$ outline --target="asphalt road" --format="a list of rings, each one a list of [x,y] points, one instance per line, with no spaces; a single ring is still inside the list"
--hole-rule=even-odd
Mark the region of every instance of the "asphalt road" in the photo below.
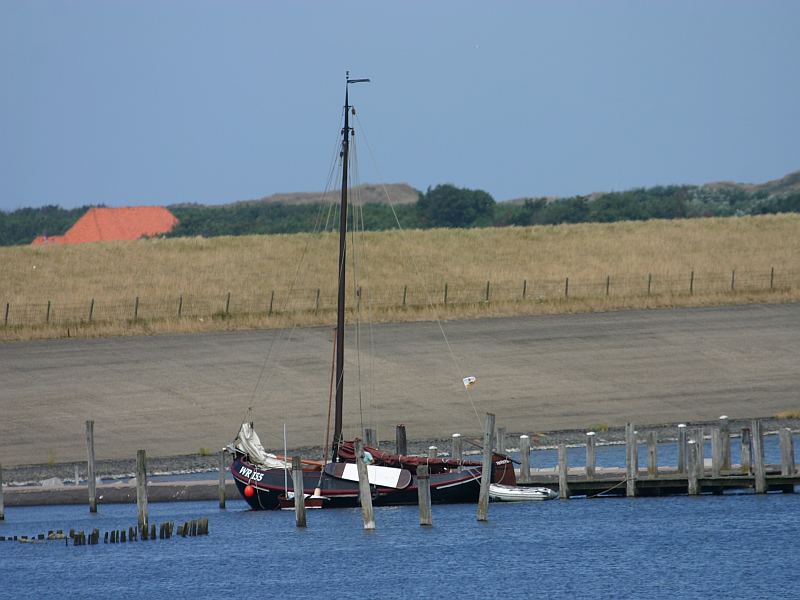
[[[620,424],[630,420],[642,424],[715,419],[723,413],[733,418],[773,415],[781,410],[800,410],[800,304],[785,304],[492,319],[443,323],[450,348],[435,323],[375,325],[361,328],[361,393],[357,388],[359,362],[354,351],[347,356],[345,434],[356,435],[360,421],[377,426],[380,438],[394,440],[394,424],[406,423],[410,440],[445,438],[454,432],[478,436],[485,411],[492,411],[511,434]],[[267,448],[281,449],[284,422],[291,447],[323,445],[331,362],[331,329],[317,328],[288,331],[262,331],[0,344],[0,464],[13,465],[85,459],[84,420],[94,418],[97,457],[130,459],[140,447],[156,457],[217,450],[232,439],[248,409]],[[467,395],[460,379],[468,374],[477,377],[477,383]]]

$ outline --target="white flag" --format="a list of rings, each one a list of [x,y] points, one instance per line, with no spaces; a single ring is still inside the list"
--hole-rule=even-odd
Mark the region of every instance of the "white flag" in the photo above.
[[[476,382],[476,377],[472,376],[468,376],[463,378],[463,383],[466,389],[468,389],[472,387]]]

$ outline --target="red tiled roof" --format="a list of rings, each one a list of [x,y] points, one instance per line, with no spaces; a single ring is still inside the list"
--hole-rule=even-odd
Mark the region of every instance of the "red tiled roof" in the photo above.
[[[91,208],[62,236],[38,236],[32,243],[36,245],[47,244],[75,244],[102,241],[131,240],[167,233],[171,231],[178,222],[177,218],[166,208],[146,206],[142,207],[106,208]]]

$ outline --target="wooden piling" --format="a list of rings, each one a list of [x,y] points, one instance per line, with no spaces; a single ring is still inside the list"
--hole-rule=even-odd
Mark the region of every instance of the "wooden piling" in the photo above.
[[[398,424],[396,427],[396,453],[399,455],[407,455],[407,447],[406,428],[404,424]]]
[[[728,471],[731,469],[731,452],[729,419],[725,414],[719,417],[720,423],[720,432],[722,448],[722,459],[721,470]]]
[[[633,423],[626,423],[626,497],[636,497],[636,479],[638,475],[638,450],[635,429]]]
[[[219,473],[218,486],[219,508],[224,509],[226,508],[226,452],[224,449],[219,452]]]
[[[705,445],[703,432],[703,428],[696,428],[693,433],[693,438],[697,446],[696,450],[697,454],[697,459],[695,465],[697,476],[701,478],[705,476]]]
[[[292,459],[292,478],[294,494],[294,498],[296,526],[301,528],[306,527],[306,517],[304,487],[302,462],[300,456],[294,456]]]
[[[96,490],[95,463],[94,437],[93,432],[94,420],[87,420],[85,424],[85,433],[87,448],[87,483],[90,513],[97,513]]]
[[[2,465],[0,463],[0,521],[4,521],[4,507],[3,488]]]
[[[648,477],[655,478],[658,476],[657,456],[657,433],[654,431],[649,431],[647,437],[648,459],[648,464],[647,469],[648,473]]]
[[[530,437],[524,434],[520,436],[520,457],[521,461],[519,480],[520,483],[527,483],[530,479]]]
[[[558,447],[558,467],[559,489],[559,498],[564,499],[569,499],[570,493],[567,477],[568,473],[567,452],[565,443],[561,443]]]
[[[794,446],[791,429],[787,428],[781,428],[779,432],[780,449],[781,457],[781,474],[784,476],[791,476],[795,474]]]
[[[687,433],[686,424],[682,423],[678,425],[677,446],[677,454],[678,458],[677,463],[677,473],[682,474],[687,472]]]
[[[452,458],[460,463],[462,462],[463,458],[463,441],[462,437],[460,433],[454,433],[452,436]]]
[[[698,449],[696,440],[692,439],[687,442],[687,472],[688,486],[687,491],[689,495],[697,495],[699,491],[698,468],[697,470]]]
[[[719,428],[715,427],[711,430],[712,436],[712,477],[717,478],[721,476],[722,460],[722,445],[721,432]]]
[[[148,517],[147,492],[146,463],[146,454],[144,449],[137,450],[136,465],[137,512],[138,522],[138,526],[140,530],[146,530],[149,522]]]
[[[493,439],[495,427],[495,415],[492,413],[486,413],[486,417],[484,431],[482,469],[477,518],[478,521],[488,521],[489,487],[491,482],[492,470],[492,453]]]
[[[592,479],[595,477],[596,469],[596,432],[592,431],[586,432],[586,475],[587,479]]]
[[[437,458],[438,454],[438,447],[434,445],[432,445],[428,447],[428,458]]]
[[[751,433],[750,428],[746,427],[741,429],[741,441],[740,460],[741,472],[744,474],[750,474],[752,471],[752,454]]]
[[[420,526],[432,526],[432,520],[430,485],[429,471],[427,465],[418,465],[417,470],[418,502],[419,506],[419,520]]]
[[[763,446],[763,439],[761,427],[761,422],[758,420],[753,420],[751,426],[753,457],[753,466],[755,491],[759,494],[764,494],[767,490],[766,482]]]
[[[502,454],[506,454],[506,427],[497,427],[497,449],[498,453]]]
[[[375,529],[375,523],[370,484],[368,478],[368,471],[367,466],[364,460],[364,448],[362,440],[357,438],[355,441],[356,459],[359,480],[360,502],[364,529],[369,530]]]

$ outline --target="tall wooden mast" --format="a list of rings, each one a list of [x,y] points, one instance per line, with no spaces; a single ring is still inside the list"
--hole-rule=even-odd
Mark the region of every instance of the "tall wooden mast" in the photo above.
[[[344,387],[344,351],[345,305],[346,241],[348,207],[347,202],[348,179],[349,143],[351,132],[349,121],[350,108],[349,103],[349,84],[354,83],[368,82],[370,79],[351,79],[348,70],[346,80],[346,89],[344,111],[344,126],[342,130],[342,172],[339,237],[338,286],[336,341],[336,384],[334,430],[331,461],[336,462],[338,453],[338,449],[342,442],[343,391]]]

